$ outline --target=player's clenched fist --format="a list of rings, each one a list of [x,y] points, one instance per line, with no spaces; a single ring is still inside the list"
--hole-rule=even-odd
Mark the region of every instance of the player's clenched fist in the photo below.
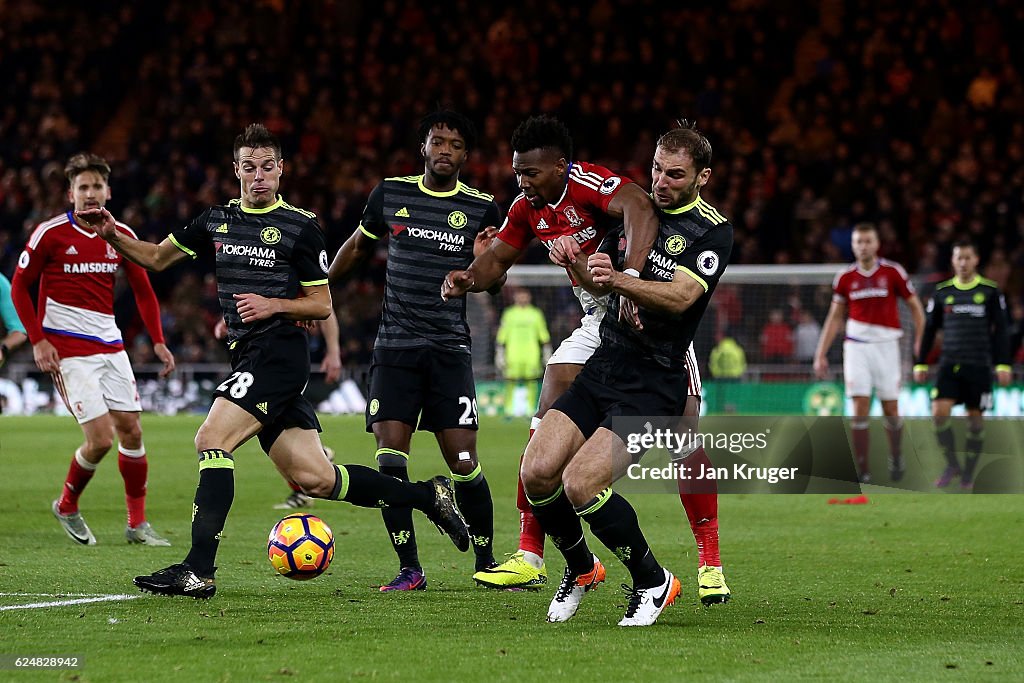
[[[441,298],[445,301],[453,297],[460,297],[470,290],[474,283],[474,279],[471,273],[466,270],[457,270],[448,272],[443,282],[441,289]]]
[[[236,302],[236,307],[243,323],[250,323],[269,318],[279,312],[278,300],[250,293],[244,294],[234,294],[233,297]]]
[[[562,235],[552,242],[550,246],[549,257],[552,262],[562,267],[570,268],[572,264],[576,262],[577,258],[583,253],[577,241],[570,236]]]
[[[611,285],[616,272],[612,264],[611,258],[608,254],[601,252],[597,252],[589,256],[588,263],[588,268],[593,278],[594,283],[600,285]]]

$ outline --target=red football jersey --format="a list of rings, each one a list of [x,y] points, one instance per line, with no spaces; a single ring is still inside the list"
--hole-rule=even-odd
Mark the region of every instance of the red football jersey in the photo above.
[[[896,339],[902,336],[898,307],[898,298],[907,299],[916,294],[905,270],[897,263],[883,259],[879,259],[872,271],[863,271],[855,263],[837,275],[833,283],[833,301],[848,304],[848,319],[846,329],[846,338],[853,341],[874,342]]]
[[[71,211],[39,224],[34,231],[20,256],[12,284],[12,298],[32,344],[45,338],[52,343],[62,358],[116,352],[124,348],[121,333],[114,322],[113,292],[117,270],[123,267],[134,293],[140,313],[154,343],[164,343],[158,303],[147,274],[143,268],[125,259],[96,233],[75,223]],[[29,295],[38,280],[38,312]],[[134,238],[135,234],[127,225],[117,223],[119,229]]]
[[[590,255],[596,251],[608,231],[618,221],[607,216],[607,207],[624,183],[631,181],[597,164],[575,161],[570,164],[567,183],[560,199],[555,204],[547,204],[539,209],[533,208],[522,193],[513,202],[497,237],[517,249],[525,249],[536,236],[548,249],[553,241],[563,235],[571,236],[580,246],[584,253]],[[585,310],[590,308],[589,302],[581,299]],[[567,270],[570,280],[575,285],[571,273]]]

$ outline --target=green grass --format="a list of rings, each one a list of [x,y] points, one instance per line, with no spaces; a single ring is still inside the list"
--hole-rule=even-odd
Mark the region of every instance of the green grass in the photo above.
[[[1024,667],[1024,546],[1020,540],[1024,511],[1017,496],[874,495],[867,506],[827,506],[823,496],[721,496],[722,554],[734,600],[727,605],[704,610],[695,596],[695,548],[677,496],[640,494],[633,498],[652,547],[665,565],[683,577],[684,593],[652,629],[623,630],[615,626],[625,606],[618,584],[628,580],[622,565],[595,542],[609,569],[607,585],[586,598],[578,616],[564,625],[545,624],[544,613],[554,587],[535,593],[491,592],[472,586],[472,557],[460,555],[420,517],[416,522],[430,590],[414,594],[380,594],[375,587],[394,574],[396,563],[377,511],[318,501],[315,509],[336,532],[337,552],[329,574],[304,584],[276,576],[265,558],[266,534],[282,513],[271,509],[288,491],[255,443],[237,453],[236,497],[219,556],[218,595],[208,602],[147,596],[129,601],[0,612],[0,655],[79,655],[85,663],[78,671],[0,672],[0,680],[166,681],[384,680],[433,681],[644,680],[1017,680]],[[145,416],[143,426],[151,463],[149,517],[175,548],[143,548],[125,545],[123,493],[114,458],[109,455],[82,499],[82,510],[100,543],[93,547],[77,547],[61,531],[49,512],[80,434],[70,418],[0,418],[0,529],[0,593],[134,593],[130,578],[180,560],[189,543],[189,516],[197,473],[191,437],[202,418]],[[512,552],[519,533],[514,503],[515,471],[527,426],[491,419],[480,430],[481,457],[495,497],[497,552]],[[371,463],[373,446],[359,418],[325,418],[325,442],[336,449],[339,461]],[[441,459],[430,436],[418,436],[413,446],[413,475],[421,477],[441,471]],[[556,553],[549,556],[549,576],[557,581],[563,564]],[[45,598],[0,596],[0,605],[23,604]]]

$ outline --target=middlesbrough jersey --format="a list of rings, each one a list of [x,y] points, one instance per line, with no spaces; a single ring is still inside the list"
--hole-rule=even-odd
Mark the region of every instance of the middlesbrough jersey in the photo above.
[[[154,344],[164,343],[158,303],[147,274],[143,268],[125,259],[96,233],[75,223],[72,212],[68,211],[40,224],[34,231],[20,256],[12,284],[12,298],[31,342],[35,344],[44,339],[52,343],[61,358],[118,352],[124,349],[121,333],[115,322],[113,307],[113,291],[118,268],[123,268],[134,293],[139,311]],[[135,239],[135,234],[127,225],[117,222],[118,229]],[[38,280],[38,310],[30,297]]]
[[[560,199],[553,204],[547,204],[539,209],[534,209],[524,195],[520,194],[513,202],[497,238],[519,250],[525,249],[536,236],[549,250],[553,242],[563,235],[571,236],[588,256],[595,252],[607,233],[618,222],[607,215],[607,207],[624,183],[631,182],[604,167],[586,162],[574,161],[569,166],[568,181]],[[567,269],[567,273],[586,314],[603,313],[607,306],[608,296],[596,298],[578,286]]]
[[[907,299],[916,294],[905,270],[897,263],[879,258],[874,268],[869,271],[862,270],[855,263],[837,275],[833,283],[833,301],[848,304],[848,319],[846,329],[846,339],[859,342],[880,342],[898,339],[903,335],[899,318],[898,298]]]

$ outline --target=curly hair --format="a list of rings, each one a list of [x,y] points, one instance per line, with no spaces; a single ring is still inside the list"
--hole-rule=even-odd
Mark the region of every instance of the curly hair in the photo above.
[[[465,142],[467,151],[472,151],[477,145],[477,131],[470,119],[456,111],[448,109],[439,109],[423,117],[419,123],[418,132],[418,140],[422,142],[434,126],[443,126],[460,134]]]
[[[518,125],[512,135],[511,144],[513,151],[521,153],[537,149],[548,148],[553,148],[559,151],[568,162],[572,160],[573,147],[572,138],[568,129],[562,122],[553,117],[544,115],[530,117]]]
[[[676,123],[678,127],[663,134],[657,141],[657,147],[671,153],[684,151],[691,157],[695,168],[698,172],[710,166],[712,158],[712,147],[707,138],[698,130],[694,121],[679,118]]]
[[[253,123],[246,127],[244,131],[235,138],[233,149],[233,159],[237,162],[239,158],[239,150],[245,146],[252,149],[265,148],[273,148],[275,160],[279,160],[282,158],[281,153],[281,144],[277,137],[268,130],[265,125],[258,123]]]

